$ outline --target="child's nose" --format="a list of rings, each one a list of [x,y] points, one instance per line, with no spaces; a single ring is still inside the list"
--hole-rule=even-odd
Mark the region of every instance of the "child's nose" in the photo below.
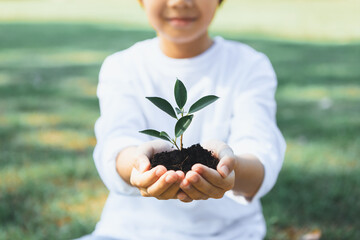
[[[181,8],[186,7],[193,7],[194,3],[194,0],[168,0],[168,3],[167,3],[169,7]]]

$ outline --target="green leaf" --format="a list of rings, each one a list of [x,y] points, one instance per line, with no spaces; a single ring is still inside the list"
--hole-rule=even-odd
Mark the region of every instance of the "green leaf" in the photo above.
[[[145,97],[149,100],[155,105],[162,110],[168,114],[172,117],[177,119],[177,117],[173,108],[169,102],[164,99],[157,97]]]
[[[187,99],[187,91],[184,84],[178,79],[177,80],[175,84],[174,91],[174,93],[176,102],[179,108],[182,109],[186,103]]]
[[[183,117],[178,120],[175,126],[175,135],[176,137],[180,137],[186,130],[189,126],[193,118],[193,115],[188,115]]]
[[[182,112],[177,106],[175,109],[177,113],[177,114],[181,114]]]
[[[200,110],[205,107],[217,100],[219,97],[213,95],[210,95],[203,97],[196,102],[191,106],[189,110],[189,114],[193,113]]]
[[[168,138],[166,139],[171,142],[171,138],[170,137],[166,132],[162,131],[160,132],[160,136]]]
[[[171,139],[169,139],[165,136],[164,136],[158,131],[151,129],[146,129],[148,130],[138,131],[141,133],[155,137],[168,141],[172,142],[169,140]]]

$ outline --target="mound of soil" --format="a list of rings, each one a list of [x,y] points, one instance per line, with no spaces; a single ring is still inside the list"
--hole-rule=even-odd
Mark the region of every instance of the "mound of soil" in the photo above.
[[[176,150],[169,152],[163,152],[155,154],[150,160],[151,166],[154,167],[158,165],[163,165],[169,170],[176,170],[174,171],[180,170],[185,173],[190,170],[194,164],[199,163],[207,166],[216,170],[217,165],[219,160],[213,156],[211,152],[203,148],[202,148],[200,144],[195,144],[188,148],[184,148],[180,151],[181,150]]]

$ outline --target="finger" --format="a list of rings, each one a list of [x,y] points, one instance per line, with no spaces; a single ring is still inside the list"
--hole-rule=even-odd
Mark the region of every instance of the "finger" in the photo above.
[[[207,181],[196,172],[194,171],[189,171],[187,174],[186,178],[191,184],[194,188],[195,188],[200,192],[212,198],[216,198],[217,199],[222,198],[225,192],[224,189],[217,187],[213,185]]]
[[[176,194],[177,199],[181,200],[180,201],[188,203],[188,202],[192,202],[193,200],[185,193],[181,190],[178,190],[177,195]],[[181,183],[185,177],[185,175],[183,171],[176,171],[177,175],[178,174],[180,182]]]
[[[146,188],[150,186],[156,182],[165,172],[166,174],[166,169],[164,166],[160,165],[148,171],[142,173],[140,172],[135,168],[132,169],[132,172],[130,178],[130,184],[139,188]]]
[[[139,188],[140,192],[143,197],[151,197],[151,195],[147,192],[146,188]]]
[[[203,193],[199,191],[191,185],[191,183],[185,178],[180,185],[180,188],[185,192],[188,197],[194,200],[205,200],[209,198],[209,196],[208,196]]]
[[[152,142],[151,140],[153,150],[153,154],[159,153],[161,152],[165,152],[172,151],[173,149],[172,145],[168,142],[161,140],[153,140]]]
[[[227,155],[220,159],[220,160],[217,166],[217,170],[221,175],[224,179],[225,178],[234,170],[235,164],[235,160],[234,156],[229,156]]]
[[[180,180],[183,180],[185,177],[185,175],[183,171],[177,170],[179,171],[176,171],[177,174]]]
[[[138,154],[140,155],[144,154],[146,156],[150,159],[154,154],[165,151],[171,151],[171,144],[168,143],[162,140],[156,140],[148,142],[147,142],[139,146],[137,150],[138,150]]]
[[[218,159],[222,159],[220,158],[224,156],[220,154],[226,154],[224,153],[231,154],[232,150],[231,149],[228,145],[223,142],[216,140],[212,140],[202,144],[202,146],[203,148],[208,150],[212,152],[213,152],[214,156],[218,158]]]
[[[217,140],[212,140],[202,144],[203,148],[208,150],[212,152],[216,158],[217,158],[220,160],[226,156],[234,156],[233,150],[225,143]]]
[[[220,159],[220,160],[227,156],[233,157],[234,155],[233,150],[227,145],[225,144],[221,146],[218,150],[218,159]]]
[[[190,198],[186,193],[181,190],[179,192],[178,190],[177,197],[180,201],[188,203],[188,202],[192,202],[194,200]]]
[[[176,171],[176,173],[178,177],[177,181],[168,189],[157,198],[160,199],[176,199],[177,192],[179,191],[180,187],[181,186],[179,186],[181,182],[184,178],[184,173],[181,171]]]
[[[180,182],[182,182],[178,180],[170,186],[170,187],[157,197],[159,199],[163,200],[172,199],[176,199],[177,197],[177,192],[179,191],[180,187]]]
[[[230,190],[233,186],[233,172],[228,175],[228,177],[224,178],[222,176],[219,172],[213,169],[208,167],[201,164],[196,164],[192,167],[192,171],[196,172],[197,173],[208,182],[216,187],[226,190]]]
[[[152,196],[157,197],[159,196],[172,186],[178,179],[178,176],[172,169],[161,176],[155,183],[148,187],[147,192]]]
[[[142,173],[150,169],[151,165],[149,159],[146,155],[142,154],[141,154],[139,155],[138,155],[135,161],[134,166],[138,171]]]

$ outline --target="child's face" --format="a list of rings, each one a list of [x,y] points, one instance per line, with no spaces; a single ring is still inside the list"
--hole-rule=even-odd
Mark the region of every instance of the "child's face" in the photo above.
[[[164,38],[175,43],[185,43],[190,42],[208,33],[206,32],[215,14],[217,8],[219,4],[219,0],[140,0],[145,10],[150,23],[157,33],[160,38]]]

